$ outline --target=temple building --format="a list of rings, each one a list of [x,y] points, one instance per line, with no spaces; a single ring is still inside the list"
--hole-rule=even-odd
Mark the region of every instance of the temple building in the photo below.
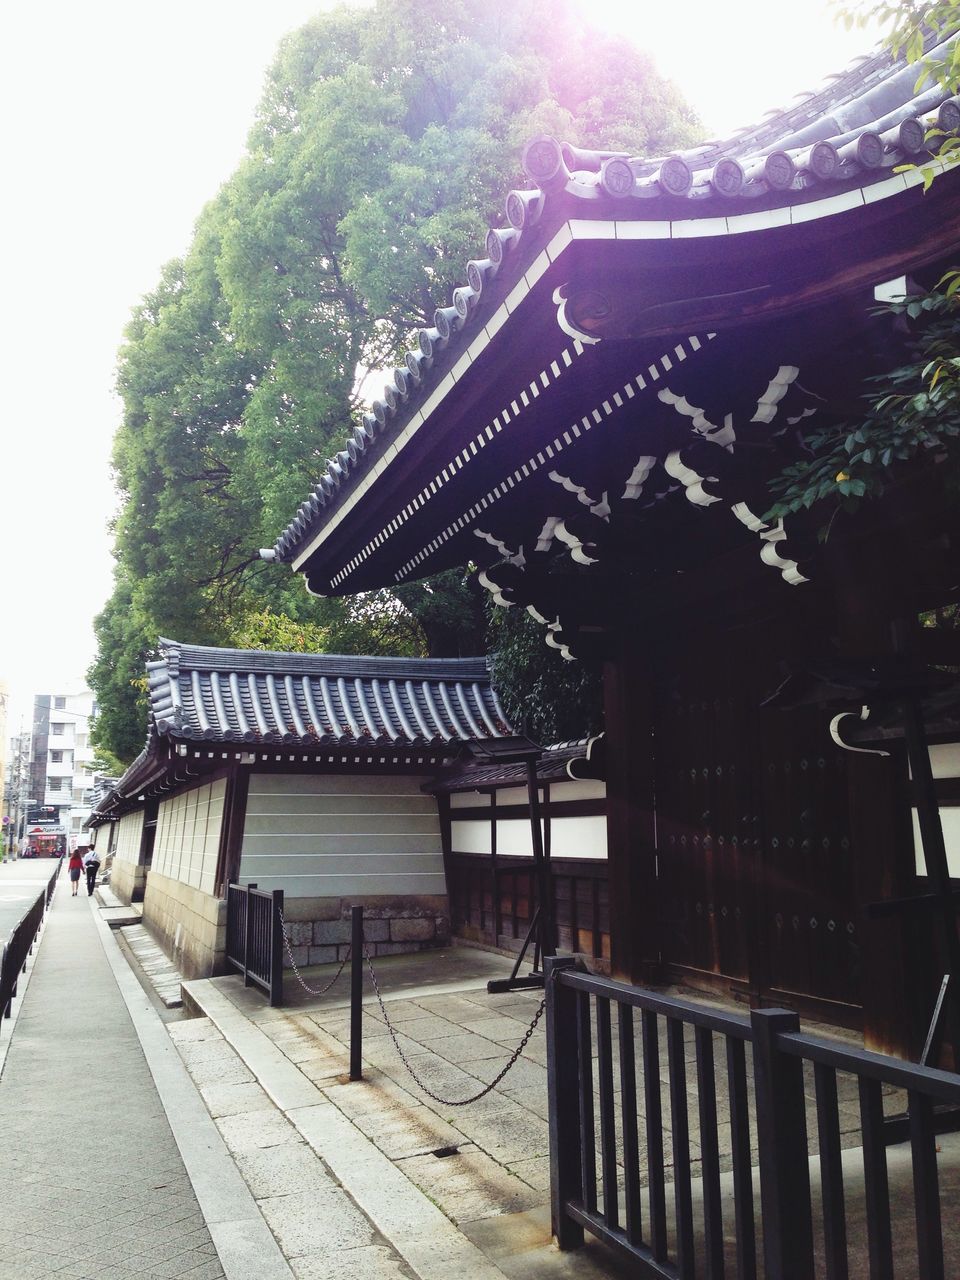
[[[528,610],[563,657],[603,665],[610,964],[615,975],[635,983],[671,980],[732,995],[746,1004],[783,1006],[864,1031],[869,1046],[910,1055],[919,1049],[943,972],[957,972],[956,892],[960,843],[949,806],[958,802],[960,720],[945,667],[960,666],[956,633],[920,623],[959,598],[960,528],[945,469],[931,453],[903,465],[882,498],[830,520],[818,509],[773,520],[771,481],[806,453],[805,432],[861,420],[865,380],[904,364],[911,322],[878,306],[931,287],[955,264],[960,230],[960,175],[936,156],[939,139],[960,127],[960,100],[880,52],[734,137],[661,158],[584,151],[544,136],[524,150],[528,186],[507,195],[505,226],[493,228],[449,304],[441,307],[266,557],[290,565],[316,594],[356,594],[472,562],[498,605]]]

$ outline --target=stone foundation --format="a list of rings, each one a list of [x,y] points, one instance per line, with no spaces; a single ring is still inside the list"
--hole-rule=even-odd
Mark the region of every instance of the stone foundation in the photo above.
[[[215,976],[228,971],[225,959],[226,935],[226,901],[151,870],[148,878],[143,903],[143,922],[187,979]]]
[[[322,964],[344,959],[349,948],[351,931],[351,908],[355,905],[364,907],[364,937],[371,957],[420,951],[448,945],[450,941],[449,909],[447,895],[435,895],[390,897],[370,895],[350,898],[298,898],[285,901],[284,913],[291,950],[298,965]],[[290,960],[285,951],[285,968],[290,968]]]
[[[114,856],[110,868],[110,889],[123,902],[127,904],[143,901],[147,879],[148,867]]]

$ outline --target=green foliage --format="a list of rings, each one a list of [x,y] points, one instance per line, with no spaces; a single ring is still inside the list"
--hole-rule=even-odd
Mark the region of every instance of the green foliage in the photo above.
[[[931,292],[911,297],[881,309],[911,325],[911,348],[907,362],[893,371],[867,380],[862,418],[811,430],[805,435],[806,457],[783,471],[769,486],[777,501],[766,515],[774,519],[812,508],[829,510],[829,518],[819,532],[825,538],[838,511],[855,511],[863,501],[880,497],[908,465],[956,463],[960,418],[958,379],[960,372],[960,272],[949,271]],[[895,54],[903,53],[909,63],[919,63],[916,89],[935,81],[953,93],[960,84],[960,44],[955,43],[945,55],[924,56],[924,45],[931,32],[942,40],[960,26],[960,0],[941,0],[934,4],[905,0],[860,0],[839,10],[847,28],[873,21],[887,28],[886,42]],[[931,127],[927,136],[943,160],[960,153],[960,140]],[[920,165],[926,191],[942,166]]]
[[[903,54],[909,64],[919,64],[915,93],[935,82],[955,94],[960,86],[960,43],[955,43],[944,52],[924,55],[924,46],[932,34],[935,46],[960,27],[960,0],[938,0],[932,4],[924,0],[857,0],[853,3],[839,6],[839,14],[847,29],[871,22],[886,30],[885,42],[895,55]],[[932,126],[927,133],[927,140],[935,145],[941,161],[955,158],[960,151],[960,138]],[[899,170],[920,168],[926,190],[942,170],[939,164],[909,165],[900,166]]]
[[[119,759],[109,751],[101,747],[97,747],[90,765],[90,772],[112,778],[120,778],[126,767],[126,763]]]
[[[853,511],[864,500],[881,496],[908,464],[956,465],[960,432],[960,273],[950,271],[935,290],[886,307],[893,315],[907,318],[914,325],[909,361],[888,374],[869,379],[863,419],[809,431],[805,441],[810,456],[786,469],[770,486],[778,499],[767,518],[784,516],[821,504]]]
[[[923,57],[925,39],[931,32],[944,39],[960,24],[960,0],[889,0],[853,0],[855,2],[837,5],[839,15],[847,30],[870,23],[886,29],[886,42],[896,55],[903,51],[909,63],[919,62]],[[955,51],[950,51],[946,58],[936,61],[931,60],[931,68],[945,75],[960,70],[960,62]]]
[[[327,627],[311,622],[294,621],[285,615],[266,610],[248,613],[234,631],[233,642],[236,648],[280,652],[319,653],[326,652],[328,647],[329,631]]]
[[[144,663],[151,653],[143,638],[144,625],[134,612],[132,591],[128,582],[118,573],[114,592],[93,624],[99,652],[88,673],[88,678],[97,695],[98,714],[91,728],[91,742],[98,751],[108,751],[127,766],[145,746],[147,706],[144,684]]]
[[[188,255],[166,267],[156,289],[135,310],[120,357],[118,384],[125,410],[112,458],[122,507],[115,528],[116,588],[97,624],[99,653],[89,676],[102,708],[100,741],[124,760],[142,743],[144,706],[134,683],[158,634],[203,644],[285,643],[288,635],[341,652],[458,654],[481,651],[485,640],[475,597],[456,574],[350,602],[311,599],[298,578],[260,563],[255,548],[272,545],[361,411],[364,375],[394,362],[415,329],[449,298],[518,173],[522,142],[546,130],[583,145],[617,146],[648,155],[695,140],[696,121],[643,55],[618,40],[584,28],[567,0],[380,0],[370,9],[339,9],[320,15],[283,41],[274,61],[241,165],[201,215]]]
[[[543,745],[578,739],[598,731],[602,726],[602,691],[599,673],[578,662],[567,661],[556,651],[545,646],[543,628],[520,608],[500,608],[490,605],[490,632],[492,644],[492,676],[504,710],[517,732],[526,733]]]

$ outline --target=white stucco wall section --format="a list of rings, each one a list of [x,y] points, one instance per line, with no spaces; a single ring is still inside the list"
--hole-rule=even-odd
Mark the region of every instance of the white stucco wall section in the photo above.
[[[118,830],[114,852],[114,859],[134,864],[138,864],[144,821],[144,810],[140,809],[126,814],[118,821]]]
[[[326,898],[379,895],[441,895],[446,893],[437,799],[420,791],[424,776],[310,775],[253,773],[250,779],[240,863],[240,879],[266,890],[282,888],[287,898],[316,897]]]
[[[960,806],[941,804],[940,815],[950,878],[960,879]],[[960,779],[960,743],[932,744],[929,749],[932,772],[935,779]],[[927,875],[917,808],[912,810],[912,818],[916,873],[922,876]]]
[[[226,779],[219,780],[181,793],[159,804],[153,863],[153,868],[160,874],[207,893],[214,893],[218,851],[223,820]]]

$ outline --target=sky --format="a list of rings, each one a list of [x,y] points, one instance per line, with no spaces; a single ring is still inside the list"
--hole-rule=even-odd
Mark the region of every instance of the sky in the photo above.
[[[111,590],[110,519],[116,507],[108,459],[120,411],[113,389],[117,352],[130,311],[157,280],[162,265],[188,248],[195,218],[240,161],[268,65],[281,36],[330,4],[317,0],[47,0],[7,5],[0,20],[0,118],[5,122],[0,334],[4,380],[0,426],[0,676],[11,688],[9,729],[14,732],[36,693],[79,689],[94,653],[92,622]],[[674,79],[713,134],[723,134],[759,118],[872,48],[877,34],[838,28],[832,5],[816,0],[687,0],[675,8],[658,0],[577,0],[591,21],[649,50],[661,71]]]

